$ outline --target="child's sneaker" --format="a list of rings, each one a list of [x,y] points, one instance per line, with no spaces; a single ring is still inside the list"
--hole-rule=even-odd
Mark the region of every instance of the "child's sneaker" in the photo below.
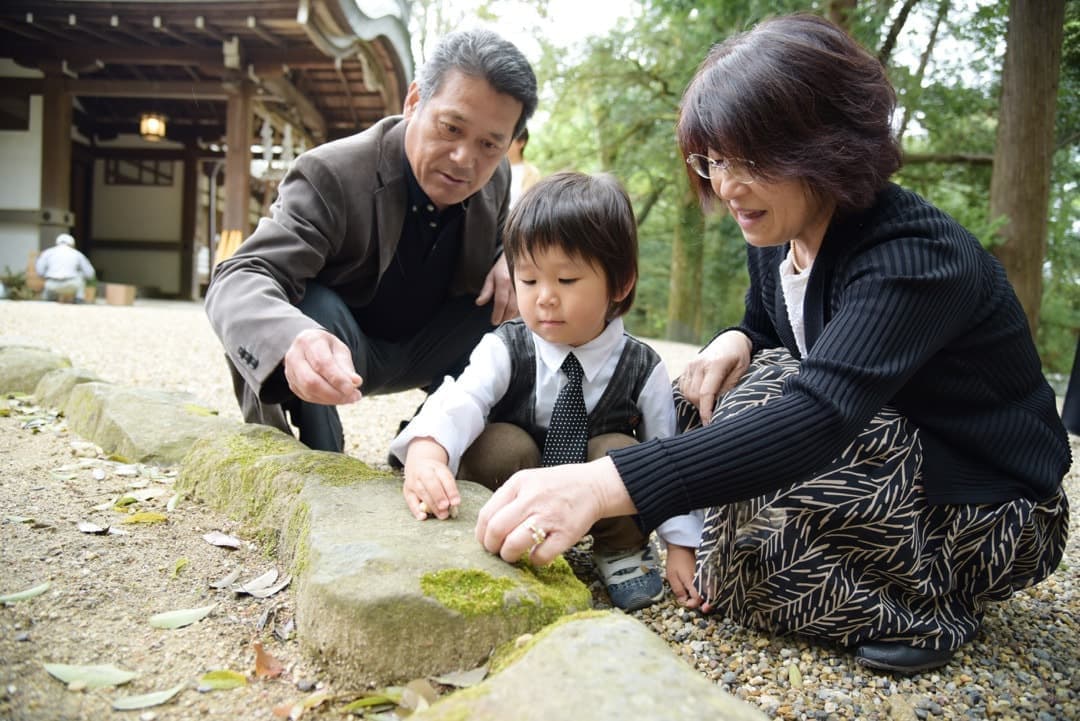
[[[599,574],[605,584],[613,605],[626,611],[635,611],[646,607],[660,600],[664,594],[663,580],[655,560],[652,544],[648,542],[643,548],[626,551],[608,552],[594,552],[593,559]]]

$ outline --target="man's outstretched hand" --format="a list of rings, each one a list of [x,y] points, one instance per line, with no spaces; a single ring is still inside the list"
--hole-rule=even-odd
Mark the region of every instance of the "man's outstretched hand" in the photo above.
[[[327,331],[320,329],[312,329],[301,332],[294,340],[284,358],[284,373],[290,389],[299,398],[308,402],[324,405],[342,405],[359,401],[362,395],[359,389],[363,379],[356,373],[349,348],[339,339]]]

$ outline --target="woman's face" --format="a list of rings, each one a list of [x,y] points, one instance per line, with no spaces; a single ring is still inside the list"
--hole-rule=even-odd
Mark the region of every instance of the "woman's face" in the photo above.
[[[796,239],[802,246],[813,252],[819,248],[835,208],[835,203],[825,203],[814,196],[802,180],[769,181],[758,179],[751,183],[739,182],[724,171],[716,171],[710,181],[714,192],[724,203],[741,230],[747,242],[759,248],[781,245]],[[714,159],[720,159],[710,151],[709,156]]]

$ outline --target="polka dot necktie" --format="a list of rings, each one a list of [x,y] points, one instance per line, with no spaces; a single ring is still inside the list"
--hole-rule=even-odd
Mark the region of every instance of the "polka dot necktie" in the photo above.
[[[580,463],[587,460],[588,420],[582,389],[583,370],[577,358],[571,352],[564,361],[561,368],[569,380],[560,391],[554,405],[550,424],[545,440],[541,465],[548,466],[570,463]]]

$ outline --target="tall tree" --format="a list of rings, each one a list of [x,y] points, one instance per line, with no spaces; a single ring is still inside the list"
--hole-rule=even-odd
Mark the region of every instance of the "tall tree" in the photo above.
[[[1023,306],[1033,333],[1037,333],[1042,292],[1042,267],[1046,255],[1049,188],[1054,150],[1054,130],[1066,0],[1010,0],[998,128],[990,190],[990,210],[992,217],[1005,217],[1005,222],[998,232],[1000,240],[992,249],[1002,262]]]

